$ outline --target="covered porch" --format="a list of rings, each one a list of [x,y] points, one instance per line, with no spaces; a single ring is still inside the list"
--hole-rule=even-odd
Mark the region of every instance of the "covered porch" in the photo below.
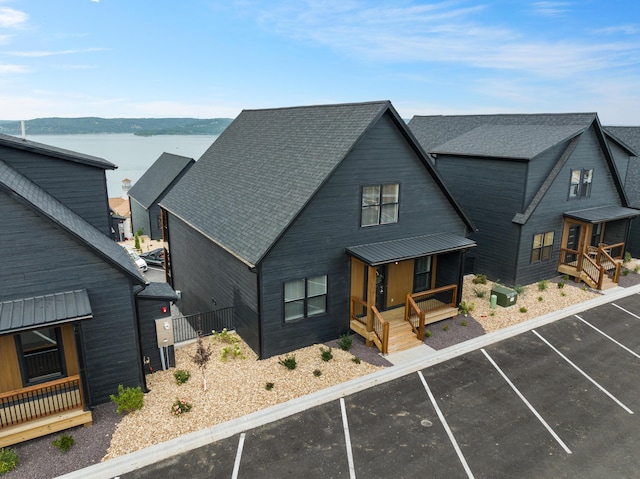
[[[638,215],[638,211],[633,209],[615,206],[610,206],[564,213],[564,224],[557,272],[570,276],[577,282],[583,281],[592,288],[602,290],[617,287],[624,257],[626,242],[630,225],[630,220]]]
[[[86,290],[74,291],[8,301],[0,303],[0,448],[80,425],[89,425],[93,422],[91,412],[86,410],[84,385],[82,380],[79,336],[77,332],[78,322],[93,317]]]
[[[425,326],[431,323],[456,316],[464,262],[464,252],[475,245],[474,241],[458,235],[443,233],[357,246],[347,248],[351,263],[350,329],[365,339],[367,346],[375,345],[384,355],[418,346],[424,341]]]

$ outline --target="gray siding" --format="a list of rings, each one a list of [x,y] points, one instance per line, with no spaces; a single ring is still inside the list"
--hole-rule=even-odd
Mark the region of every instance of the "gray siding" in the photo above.
[[[140,326],[140,332],[142,351],[142,355],[149,358],[153,371],[158,371],[162,370],[162,362],[157,342],[156,326],[155,319],[171,318],[171,308],[170,301],[158,299],[139,299],[137,301],[137,309]],[[174,347],[170,346],[168,349],[170,363],[166,367],[175,367],[175,360]],[[162,313],[162,306],[167,307],[167,313]],[[146,365],[145,372],[148,372]]]
[[[327,340],[334,339],[349,329],[350,264],[345,247],[440,232],[450,232],[466,236],[466,226],[391,120],[385,115],[367,134],[321,188],[304,210],[270,251],[261,266],[261,286],[263,342],[263,356],[268,357]],[[286,281],[324,274],[328,275],[328,314],[285,324],[283,317],[283,286]],[[399,182],[400,188],[399,223],[360,228],[361,186]]]
[[[640,218],[636,218],[631,221],[630,230],[627,244],[625,249],[635,258],[640,258]]]
[[[23,174],[85,220],[110,237],[110,220],[105,173],[104,169],[15,149],[0,146],[0,158],[17,171]]]
[[[177,303],[182,313],[186,315],[228,307],[234,307],[234,311],[237,331],[252,349],[259,353],[259,333],[257,289],[257,274],[250,271],[249,267],[219,247],[176,217],[169,213],[170,247],[170,254],[172,273],[172,285],[175,291],[181,290],[182,298]]]
[[[610,149],[612,153],[617,170],[623,184],[626,179],[627,170],[630,157],[628,152],[613,141],[610,140],[609,143]]]
[[[130,198],[131,217],[132,227],[132,231],[134,235],[141,228],[144,234],[150,236],[151,229],[150,222],[149,213],[138,201],[131,197]]]
[[[549,174],[556,164],[558,160],[568,146],[569,142],[564,142],[553,147],[541,154],[535,157],[528,165],[526,183],[526,191],[524,203],[524,209],[528,206],[547,178]]]
[[[89,402],[93,404],[107,402],[110,394],[117,392],[118,383],[129,387],[139,385],[141,377],[131,280],[120,271],[111,266],[83,245],[31,210],[12,200],[4,193],[0,193],[0,211],[5,212],[2,233],[2,274],[0,278],[1,301],[83,288],[87,289],[94,317],[80,323],[90,395]],[[43,247],[42,238],[47,238],[47,247]]]

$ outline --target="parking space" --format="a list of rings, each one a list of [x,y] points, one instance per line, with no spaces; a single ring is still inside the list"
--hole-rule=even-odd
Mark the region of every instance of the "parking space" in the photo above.
[[[174,477],[392,477],[397,478],[421,476],[455,478],[634,477],[640,469],[640,430],[638,421],[640,403],[640,295],[635,294],[537,328],[536,329],[345,397],[120,476],[121,478]]]

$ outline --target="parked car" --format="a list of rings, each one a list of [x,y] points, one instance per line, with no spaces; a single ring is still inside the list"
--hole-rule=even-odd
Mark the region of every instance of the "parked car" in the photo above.
[[[164,248],[158,248],[145,253],[143,253],[140,255],[149,265],[164,266]]]
[[[142,258],[134,251],[130,248],[125,246],[125,249],[136,265],[139,269],[143,272],[147,271],[148,267],[147,262]]]

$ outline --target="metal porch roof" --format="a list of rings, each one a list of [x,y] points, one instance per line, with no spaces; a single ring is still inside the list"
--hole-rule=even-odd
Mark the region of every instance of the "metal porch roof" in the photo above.
[[[428,235],[354,246],[346,248],[347,253],[359,259],[372,266],[430,255],[439,254],[466,249],[476,246],[476,242],[460,235],[448,233],[440,233]]]
[[[629,208],[618,206],[604,206],[593,208],[573,211],[564,213],[565,217],[571,218],[593,224],[598,223],[623,219],[632,218],[640,215],[640,211]]]
[[[80,290],[70,291],[5,301],[0,303],[0,334],[12,333],[69,322],[92,318],[92,311],[87,292],[84,288]]]

